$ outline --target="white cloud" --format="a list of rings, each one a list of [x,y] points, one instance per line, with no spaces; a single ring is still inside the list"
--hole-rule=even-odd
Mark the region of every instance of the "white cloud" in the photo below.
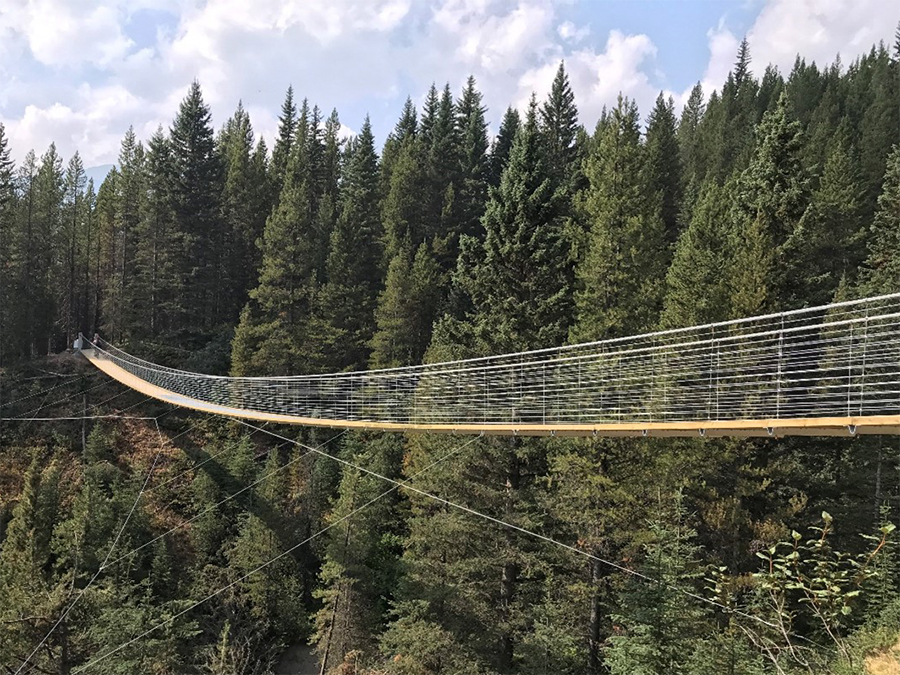
[[[772,63],[786,76],[799,52],[808,62],[814,61],[823,66],[832,62],[837,54],[841,54],[845,62],[866,51],[880,40],[890,43],[900,15],[900,4],[887,0],[770,0],[762,9],[748,34],[754,72],[761,75],[767,64]]]
[[[430,84],[448,82],[457,93],[470,73],[476,77],[492,120],[497,121],[509,102],[524,107],[533,89],[542,98],[548,91],[560,59],[564,58],[584,124],[593,127],[603,105],[613,105],[620,90],[636,100],[645,115],[665,81],[659,71],[658,48],[650,36],[614,30],[598,36],[571,15],[572,0],[198,0],[0,0],[0,118],[7,127],[17,159],[33,146],[39,153],[54,139],[66,158],[78,147],[88,163],[108,163],[116,158],[119,142],[130,124],[145,139],[161,124],[168,127],[192,79],[198,78],[219,126],[242,98],[257,131],[271,145],[277,126],[278,106],[288,83],[327,113],[334,107],[341,111],[345,134],[359,128],[366,112],[371,112],[376,135],[382,138],[394,124],[404,96],[422,97]],[[897,12],[878,0],[755,0],[761,3],[758,18],[749,32],[754,69],[761,71],[770,59],[786,70],[797,52],[827,62],[840,50],[847,61],[878,39],[891,37]],[[706,92],[721,85],[732,66],[739,39],[725,20],[708,31],[710,56],[703,80]],[[171,17],[155,28],[137,25],[140,8],[163,10]]]
[[[590,129],[599,117],[603,107],[615,105],[620,92],[635,100],[643,113],[647,112],[658,94],[660,88],[651,81],[645,69],[646,64],[654,59],[657,53],[657,48],[647,35],[626,35],[616,29],[609,33],[604,50],[599,52],[589,48],[579,50],[565,56],[565,65],[575,96],[582,122]],[[558,62],[551,62],[526,72],[520,79],[519,106],[524,107],[532,90],[542,99],[549,91],[558,67]]]
[[[799,54],[809,62],[814,61],[821,66],[829,65],[839,53],[845,64],[865,52],[882,39],[889,44],[900,15],[897,3],[883,0],[766,0],[747,34],[751,57],[751,70],[760,78],[769,64],[774,64],[786,78]],[[717,27],[708,32],[710,59],[702,81],[704,92],[708,96],[713,89],[720,89],[734,65],[740,40],[728,27],[724,16]],[[689,87],[679,99],[682,103],[690,92]]]
[[[115,5],[96,4],[87,0],[4,0],[3,8],[0,12],[0,27],[7,36],[13,35],[23,40],[36,60],[46,65],[69,67],[87,63],[105,66],[126,54],[132,44],[121,29],[122,11]]]

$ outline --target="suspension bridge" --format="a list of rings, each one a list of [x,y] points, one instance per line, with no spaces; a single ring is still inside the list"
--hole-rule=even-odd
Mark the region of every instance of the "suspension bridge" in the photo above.
[[[82,354],[107,375],[133,389],[173,405],[225,416],[279,423],[357,429],[535,436],[850,436],[858,434],[900,434],[900,293],[828,305],[629,337],[495,356],[390,369],[274,377],[229,377],[201,374],[161,366],[130,355],[101,339],[92,342],[82,339]]]

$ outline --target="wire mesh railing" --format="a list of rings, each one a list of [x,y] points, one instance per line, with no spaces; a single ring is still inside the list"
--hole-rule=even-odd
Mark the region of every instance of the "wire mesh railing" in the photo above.
[[[900,404],[900,294],[895,294],[726,322],[528,352],[400,368],[328,374],[273,377],[225,377],[199,374],[160,366],[133,356],[101,340],[90,344],[99,358],[108,359],[135,377],[183,397],[251,413],[268,413],[304,419],[429,425],[462,424],[584,425],[588,424],[755,420],[898,415]]]

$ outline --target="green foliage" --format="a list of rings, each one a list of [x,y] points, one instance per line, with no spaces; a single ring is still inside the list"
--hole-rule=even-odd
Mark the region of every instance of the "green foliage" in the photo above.
[[[645,164],[644,149],[641,145],[637,107],[633,102],[620,96],[617,105],[603,124],[598,124],[591,152],[585,162],[585,172],[589,185],[583,198],[591,229],[587,251],[578,269],[578,289],[576,293],[577,321],[571,333],[572,341],[587,341],[630,334],[649,329],[656,323],[661,308],[663,283],[668,255],[659,244],[665,236],[658,195],[648,194],[642,175]]]
[[[623,98],[586,133],[562,63],[543,104],[507,110],[492,140],[484,97],[470,77],[456,99],[448,86],[430,88],[419,112],[409,98],[378,157],[370,124],[345,143],[340,118],[287,91],[270,157],[242,105],[216,131],[198,83],[191,85],[171,127],[142,142],[131,129],[122,140],[118,164],[97,188],[86,180],[80,155],[62,158],[53,145],[14,164],[4,129],[0,131],[0,403],[11,418],[29,409],[10,400],[42,390],[47,374],[81,372],[74,359],[31,359],[67,347],[75,333],[98,330],[174,367],[213,373],[281,374],[413,364],[591,340],[899,290],[900,169],[897,55],[880,45],[850,64],[817,65],[799,57],[785,79],[773,66],[753,68],[746,39],[722,88],[712,92],[695,85],[676,124],[674,105],[661,94],[641,125],[636,105]],[[900,632],[896,545],[886,532],[861,540],[876,519],[887,524],[898,492],[897,454],[879,440],[477,439],[462,452],[454,436],[348,434],[339,444],[324,430],[281,431],[303,445],[277,448],[266,434],[241,435],[233,423],[208,421],[183,431],[174,414],[159,420],[167,443],[148,491],[135,501],[158,440],[156,425],[142,420],[53,423],[2,422],[0,464],[0,668],[17,668],[94,575],[117,538],[113,559],[35,656],[34,672],[69,672],[203,599],[204,604],[125,648],[96,668],[104,672],[254,674],[272,672],[283,649],[315,644],[332,673],[382,674],[504,673],[741,675],[860,672],[863,660],[884,658]],[[414,493],[371,476],[303,448],[321,448],[392,478],[412,477],[414,487],[575,547],[575,553]],[[793,540],[823,508],[840,521]],[[60,416],[83,414],[81,399],[57,404]]]

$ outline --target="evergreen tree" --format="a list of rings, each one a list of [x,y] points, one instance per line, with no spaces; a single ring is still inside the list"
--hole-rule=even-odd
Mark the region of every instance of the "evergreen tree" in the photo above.
[[[879,197],[878,208],[872,227],[868,256],[865,262],[862,285],[867,296],[895,292],[900,285],[900,260],[896,255],[900,241],[900,144],[896,144],[892,149],[888,158],[882,193]]]
[[[827,159],[818,189],[811,194],[809,205],[800,220],[794,237],[797,241],[798,257],[793,264],[797,268],[794,275],[800,285],[798,292],[810,305],[822,305],[831,301],[842,279],[852,283],[865,254],[866,233],[863,228],[862,215],[864,192],[861,187],[856,162],[845,148],[838,146]]]
[[[138,300],[142,325],[148,337],[155,337],[173,330],[180,313],[178,303],[181,295],[180,282],[177,266],[180,261],[181,238],[174,228],[172,205],[172,188],[173,170],[171,146],[160,126],[149,141],[145,161],[145,182],[146,196],[138,237],[139,245],[135,253],[135,260],[138,271],[135,281],[135,296]]]
[[[303,166],[307,160],[299,142],[294,147],[281,196],[275,209],[267,221],[261,241],[262,259],[258,285],[250,294],[251,299],[242,312],[232,347],[232,372],[237,375],[289,373],[301,372],[308,364],[303,346],[308,336],[309,322],[317,289],[315,236],[311,210],[309,179]]]
[[[316,342],[324,364],[333,369],[360,369],[366,364],[375,327],[374,314],[379,289],[378,272],[381,256],[378,245],[380,234],[378,179],[378,162],[370,123],[367,117],[349,152],[342,183],[341,211],[331,236],[327,270],[327,281],[321,292],[318,314],[322,319]]]
[[[684,178],[684,183],[689,196],[698,188],[705,172],[699,164],[699,128],[704,115],[705,109],[702,85],[698,82],[692,89],[683,109],[677,129],[677,137],[681,162]]]
[[[33,319],[28,322],[34,330],[32,336],[35,353],[49,353],[65,347],[54,327],[60,304],[56,291],[59,265],[58,258],[62,226],[62,201],[64,193],[64,176],[61,157],[57,153],[55,144],[51,143],[50,148],[41,156],[40,167],[36,173],[28,205],[30,226],[27,265],[35,268],[25,270],[26,284],[35,284],[27,293],[28,313]],[[25,169],[30,170],[26,159]]]
[[[729,299],[731,288],[721,271],[728,268],[730,252],[728,244],[730,240],[729,219],[734,193],[734,183],[730,182],[721,188],[714,183],[707,184],[699,194],[690,225],[680,236],[676,245],[673,260],[667,272],[663,311],[660,321],[662,328],[684,327],[722,321],[729,317]]]
[[[439,281],[441,277],[440,271],[425,243],[418,247],[413,258],[408,245],[401,248],[392,260],[388,268],[384,289],[379,296],[376,317],[377,329],[372,341],[371,365],[374,369],[419,364],[431,340],[432,324],[436,316],[440,291]]]
[[[486,234],[483,242],[470,237],[464,237],[456,282],[471,298],[476,312],[470,318],[482,353],[498,353],[558,344],[566,333],[570,319],[572,274],[561,222],[564,195],[557,186],[546,163],[537,123],[536,105],[533,100],[526,122],[518,131],[499,187],[491,193],[482,221]],[[521,307],[530,308],[527,316],[522,313]]]
[[[79,273],[83,256],[81,232],[85,207],[84,203],[86,180],[83,164],[80,155],[76,152],[68,163],[65,178],[64,212],[61,237],[62,250],[66,252],[63,257],[64,273],[61,280],[66,290],[61,298],[62,325],[67,345],[72,343],[78,331],[81,300],[77,293],[80,287]]]
[[[290,156],[298,122],[297,115],[297,109],[294,99],[293,87],[289,86],[286,93],[279,118],[278,134],[273,150],[272,163],[273,187],[277,198],[283,188],[288,161]]]
[[[797,246],[792,236],[806,206],[807,179],[799,158],[801,135],[799,123],[792,119],[788,97],[783,93],[775,109],[765,115],[758,129],[758,142],[751,165],[741,174],[735,208],[736,223],[730,247],[733,252],[731,278],[733,286],[730,305],[734,317],[750,316],[797,303],[792,294],[796,291],[788,272],[791,268],[790,258]]]
[[[542,138],[545,144],[548,169],[562,183],[567,183],[572,173],[577,156],[575,142],[578,130],[578,111],[568,77],[565,71],[564,62],[561,62],[553,81],[547,101],[541,106],[539,126]]]
[[[648,193],[658,192],[661,204],[660,213],[664,228],[664,239],[668,245],[673,246],[679,234],[679,217],[682,195],[682,170],[674,109],[674,102],[671,97],[666,100],[661,92],[648,118],[646,135],[644,167]]]
[[[495,187],[499,186],[503,171],[508,163],[511,149],[520,124],[519,112],[510,106],[504,114],[497,136],[492,143],[489,161],[489,184]]]
[[[206,329],[213,327],[225,318],[223,305],[224,291],[215,274],[221,269],[224,244],[219,205],[221,167],[216,152],[209,108],[204,101],[199,83],[194,81],[180,107],[170,131],[173,173],[172,199],[175,227],[184,244],[178,268],[183,296],[181,306],[191,321],[182,320],[179,327]]]
[[[656,323],[661,307],[663,281],[667,256],[665,247],[660,245],[664,236],[658,195],[647,194],[646,183],[641,180],[644,162],[638,125],[638,112],[634,103],[621,97],[606,124],[598,128],[593,149],[585,164],[585,173],[589,182],[584,205],[592,225],[587,251],[578,271],[577,322],[572,332],[572,340],[585,341],[636,333],[648,329]]]
[[[632,579],[627,584],[620,601],[622,614],[614,617],[618,632],[610,638],[606,658],[611,675],[654,675],[658,673],[689,674],[690,655],[695,645],[696,636],[703,632],[704,611],[693,598],[687,597],[680,589],[693,592],[694,584],[703,576],[697,558],[696,532],[687,523],[681,495],[676,495],[672,500],[673,508],[667,509],[661,497],[657,505],[658,514],[649,525],[649,540],[644,546],[644,560],[639,571],[660,583],[647,583],[643,580]]]
[[[19,274],[13,254],[13,241],[14,235],[16,190],[14,180],[14,163],[11,159],[10,151],[4,125],[0,122],[0,325],[21,325],[15,301],[14,283]],[[8,350],[7,344],[0,344],[0,368],[5,367]],[[0,384],[0,404],[4,403],[4,387]]]
[[[246,301],[259,260],[256,242],[261,235],[264,222],[261,218],[261,210],[257,191],[259,182],[265,182],[265,174],[258,176],[253,163],[254,136],[248,115],[239,101],[237,110],[227,123],[220,142],[224,166],[224,187],[221,200],[225,245],[218,275],[226,285],[224,315],[230,321],[234,321]]]
[[[482,94],[475,88],[475,78],[470,76],[462,95],[456,106],[457,119],[456,123],[460,146],[460,169],[459,187],[455,197],[457,235],[478,235],[486,198],[487,149],[488,151],[487,124],[484,117],[486,109],[482,104]]]
[[[112,339],[143,337],[144,326],[140,324],[137,309],[143,300],[138,294],[140,289],[135,283],[137,279],[136,261],[138,246],[138,237],[145,197],[145,182],[144,149],[130,127],[122,142],[119,155],[119,171],[116,183],[116,217],[108,234],[110,275],[107,280],[102,311],[104,332]]]
[[[320,574],[320,586],[315,595],[323,602],[315,617],[316,631],[313,639],[324,671],[328,672],[344,661],[346,655],[353,651],[372,654],[376,651],[376,641],[387,615],[390,599],[396,588],[399,552],[397,497],[396,493],[375,502],[356,517],[345,520],[329,531],[324,551],[324,562]],[[357,435],[346,439],[342,453],[354,461],[392,479],[399,476],[402,453],[402,445],[395,436],[361,437]],[[343,472],[329,521],[338,521],[385,491],[384,482],[348,467]]]

